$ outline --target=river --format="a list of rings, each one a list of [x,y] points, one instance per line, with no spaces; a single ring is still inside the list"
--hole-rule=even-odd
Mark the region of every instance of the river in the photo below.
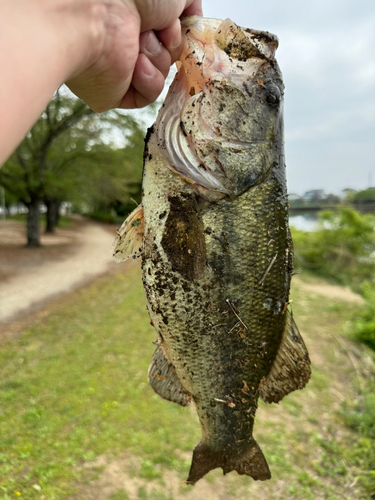
[[[319,219],[318,215],[318,211],[314,212],[305,212],[301,213],[295,212],[291,212],[289,218],[290,226],[296,229],[306,231],[314,231],[316,224]]]

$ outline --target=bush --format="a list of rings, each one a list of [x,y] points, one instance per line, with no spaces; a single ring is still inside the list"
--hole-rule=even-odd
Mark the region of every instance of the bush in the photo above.
[[[317,231],[307,232],[292,230],[295,249],[295,267],[300,267],[311,270],[320,276],[334,280],[341,284],[350,286],[356,291],[360,293],[363,281],[372,280],[375,275],[375,233],[375,218],[371,215],[364,215],[350,208],[344,208],[337,212],[325,211],[321,213]]]
[[[365,305],[355,320],[354,323],[353,337],[358,341],[365,344],[372,349],[375,350],[375,287],[368,282],[363,285],[363,294],[366,301]]]
[[[116,223],[116,217],[110,213],[103,212],[99,211],[95,211],[88,214],[87,215],[94,220],[101,222],[112,224]]]

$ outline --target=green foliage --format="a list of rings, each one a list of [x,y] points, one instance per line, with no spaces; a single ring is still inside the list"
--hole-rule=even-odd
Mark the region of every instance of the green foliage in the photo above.
[[[87,105],[66,91],[59,89],[38,121],[0,171],[0,185],[5,188],[7,202],[22,201],[29,209],[28,240],[37,246],[39,237],[37,214],[39,204],[44,201],[54,202],[71,201],[81,212],[118,210],[121,206],[130,202],[130,198],[140,198],[143,154],[143,144],[144,131],[138,122],[129,114],[114,110],[95,115]]]
[[[301,267],[310,270],[319,275],[333,280],[341,284],[350,286],[357,291],[361,290],[362,283],[375,275],[375,260],[373,256],[375,249],[375,218],[370,215],[364,215],[350,208],[344,208],[337,212],[327,211],[321,213],[317,231],[311,232],[305,232],[292,229],[295,252],[295,267]]]
[[[374,203],[375,201],[375,188],[372,187],[364,190],[362,190],[352,195],[352,199],[354,202],[369,203]]]
[[[114,224],[116,221],[116,217],[112,214],[114,213],[102,212],[98,210],[97,210],[87,214],[87,215],[94,220],[105,223]]]
[[[68,216],[60,216],[57,225],[57,227],[63,228],[67,228],[71,226],[72,222],[72,218]],[[27,214],[14,214],[16,215],[7,216],[8,221],[9,220],[13,220],[25,223],[26,225],[27,218]]]
[[[367,281],[363,286],[362,290],[366,303],[362,310],[357,316],[354,321],[352,336],[357,340],[365,344],[372,349],[375,350],[375,286]]]
[[[375,373],[372,374],[356,400],[352,401],[345,400],[341,412],[341,416],[348,427],[354,432],[357,437],[353,443],[352,456],[359,470],[358,477],[359,481],[369,493],[375,492],[375,396]]]
[[[370,392],[370,390],[359,398],[353,405],[346,405],[343,412],[346,424],[355,431],[364,435],[368,439],[375,440],[375,385]],[[372,457],[372,465],[375,470],[375,447],[374,445]]]

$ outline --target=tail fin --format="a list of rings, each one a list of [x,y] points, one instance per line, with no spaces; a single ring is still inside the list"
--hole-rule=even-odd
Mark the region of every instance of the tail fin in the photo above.
[[[271,474],[266,460],[260,448],[253,438],[249,445],[245,448],[242,447],[240,451],[233,450],[228,450],[221,452],[212,451],[207,445],[201,442],[194,450],[192,462],[187,482],[189,484],[194,484],[210,471],[221,466],[225,475],[235,469],[241,475],[245,474],[252,477],[255,480],[266,480],[271,478]]]

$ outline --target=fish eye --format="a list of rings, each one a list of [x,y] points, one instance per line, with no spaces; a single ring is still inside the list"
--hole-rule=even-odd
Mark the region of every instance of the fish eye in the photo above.
[[[281,97],[281,93],[279,87],[274,84],[267,84],[266,87],[266,102],[272,105],[276,105],[279,104]]]

